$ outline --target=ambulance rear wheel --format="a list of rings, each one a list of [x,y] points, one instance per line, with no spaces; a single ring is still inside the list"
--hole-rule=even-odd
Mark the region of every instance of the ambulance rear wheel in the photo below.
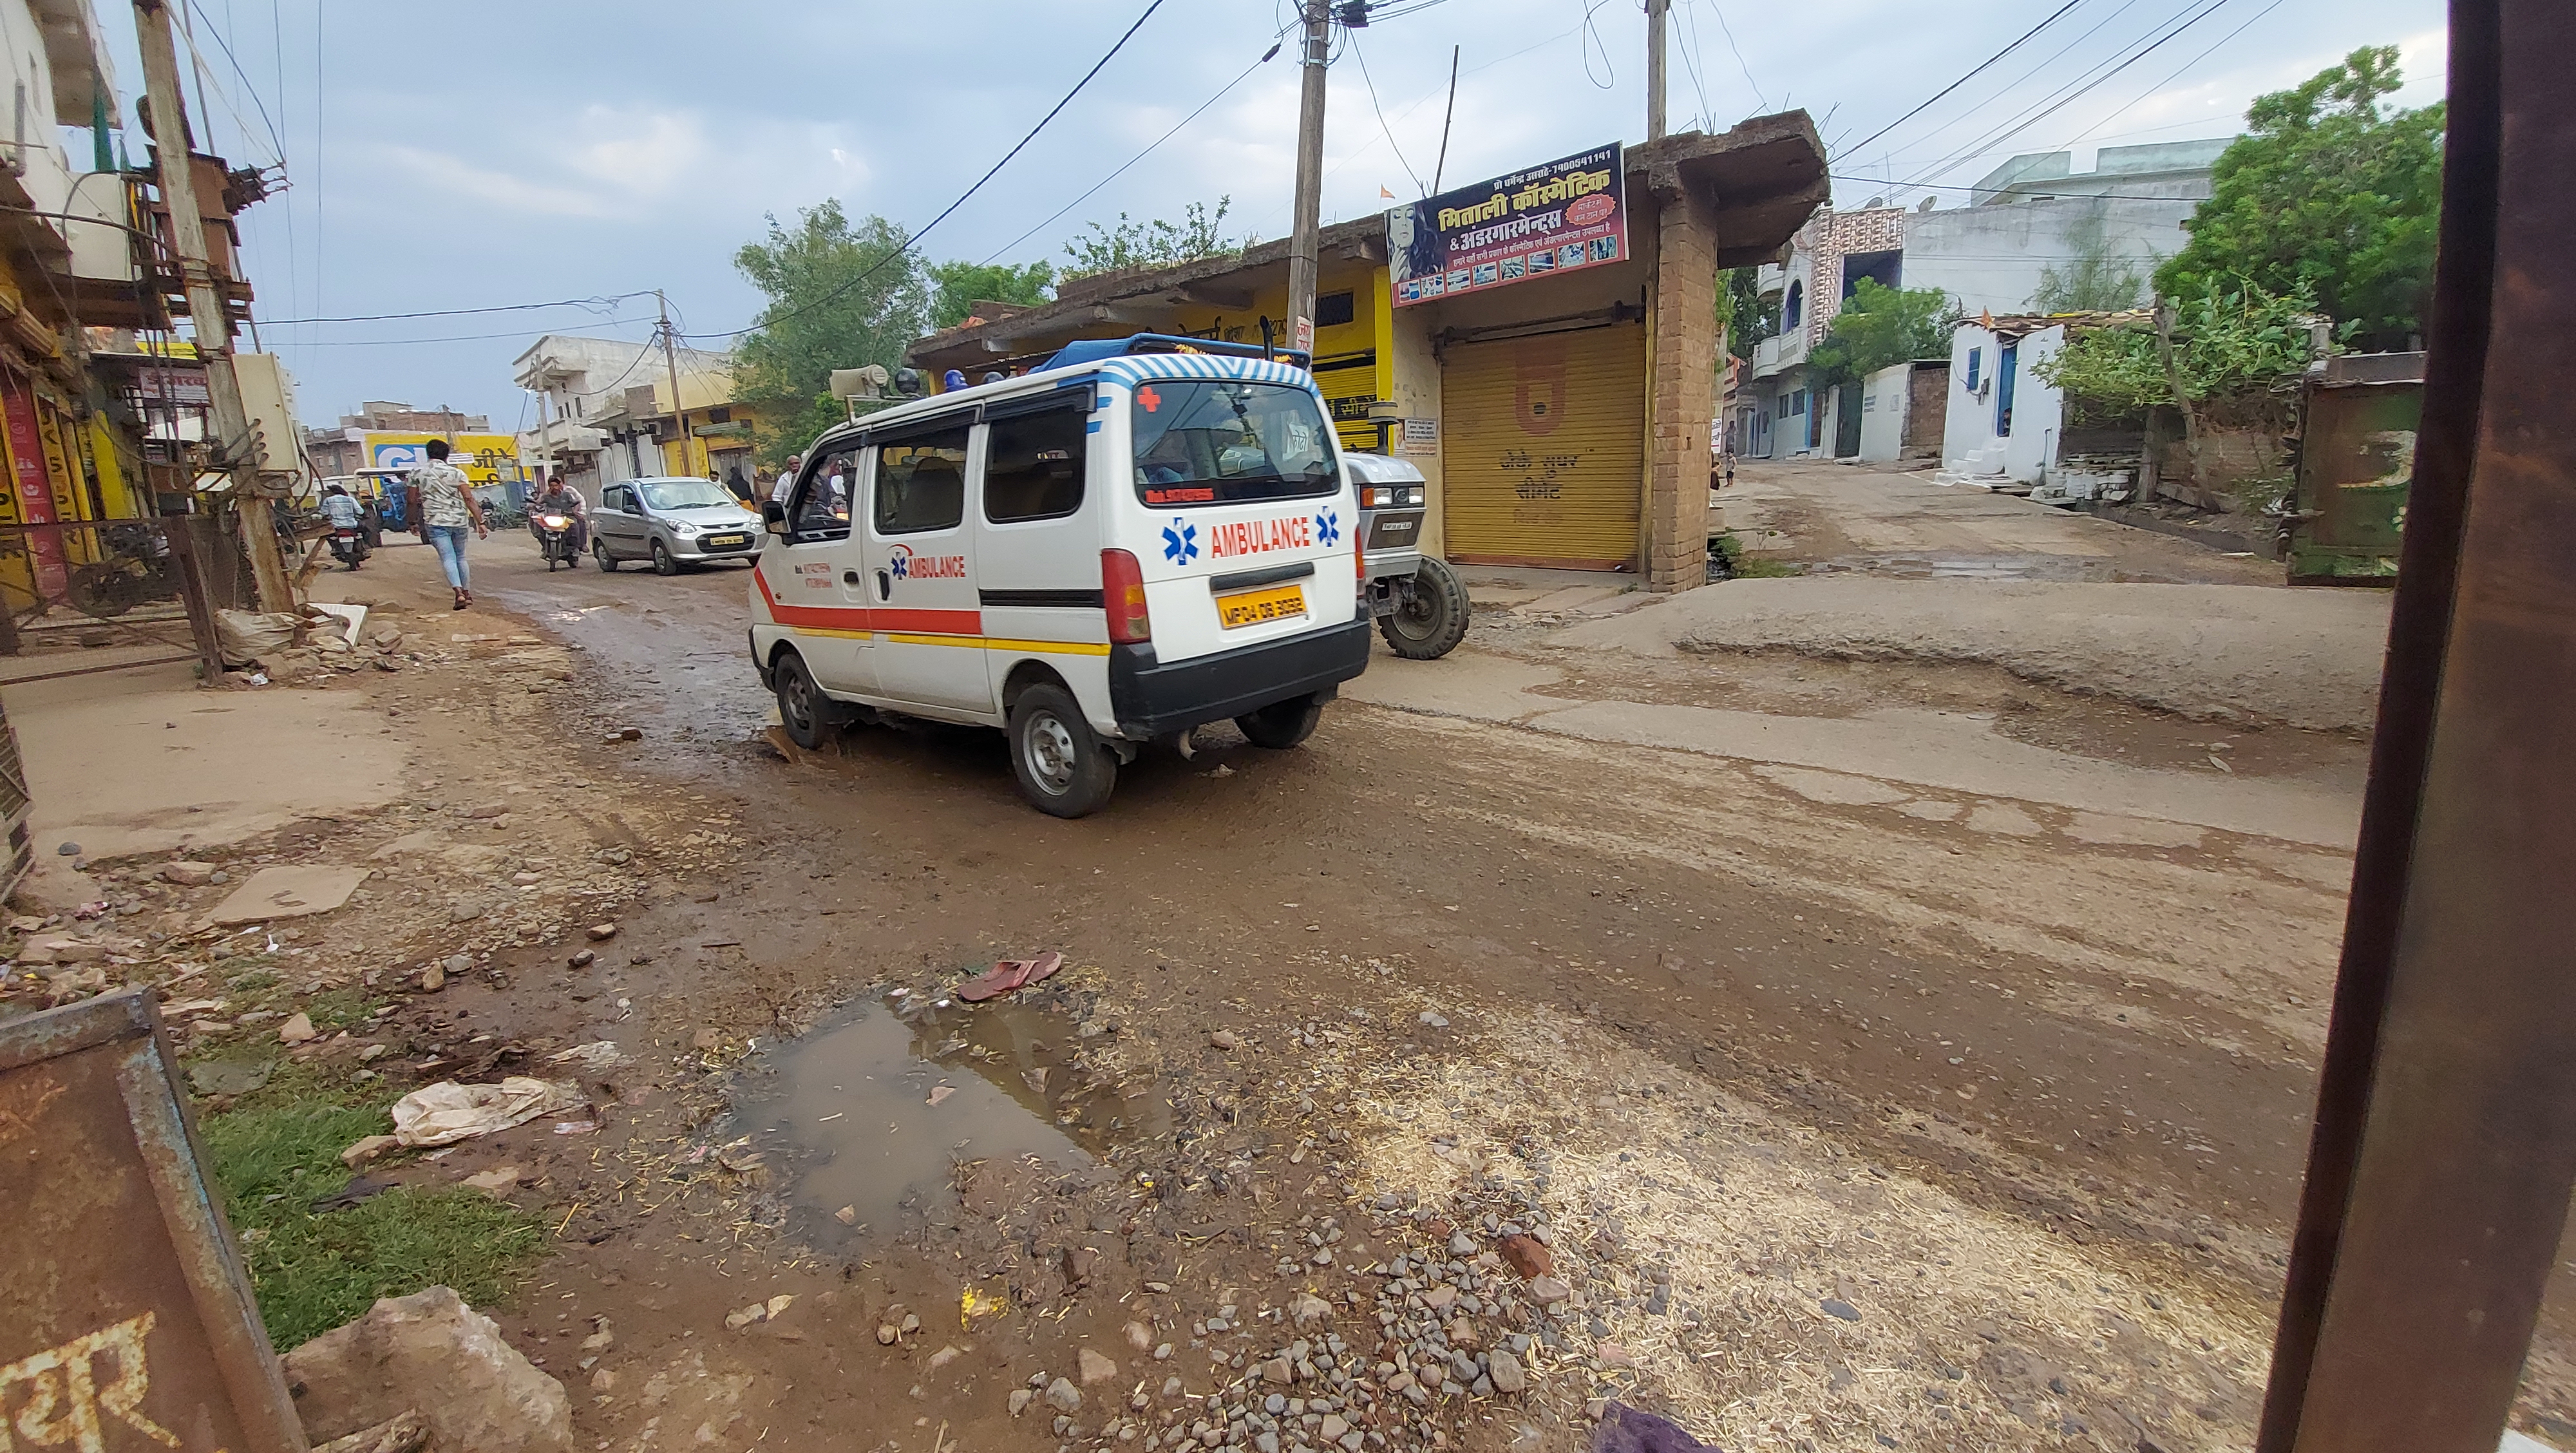
[[[1393,652],[1408,659],[1431,660],[1446,654],[1460,643],[1467,631],[1471,606],[1466,589],[1454,570],[1437,557],[1425,557],[1413,579],[1399,590],[1395,612],[1379,619],[1380,632]]]
[[[1278,702],[1234,719],[1238,728],[1253,745],[1272,750],[1286,750],[1300,745],[1312,734],[1319,722],[1322,702],[1312,695]]]
[[[1052,684],[1037,684],[1022,692],[1011,709],[1007,731],[1014,770],[1022,795],[1040,811],[1063,818],[1080,818],[1107,804],[1116,784],[1117,760],[1090,728],[1077,701],[1065,688]]]

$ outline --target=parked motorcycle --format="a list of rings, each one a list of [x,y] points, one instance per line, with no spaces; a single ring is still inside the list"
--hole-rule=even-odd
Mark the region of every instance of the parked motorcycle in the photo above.
[[[558,562],[570,568],[576,563],[572,536],[573,518],[559,513],[545,513],[534,516],[531,522],[541,546],[541,552],[551,575]]]
[[[363,523],[344,525],[335,525],[330,528],[329,541],[332,554],[351,571],[356,571],[371,552],[367,531]]]

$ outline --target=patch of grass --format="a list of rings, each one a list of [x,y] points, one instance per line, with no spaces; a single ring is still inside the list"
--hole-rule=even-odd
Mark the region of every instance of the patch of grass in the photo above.
[[[338,1153],[357,1138],[387,1132],[391,1121],[383,1107],[352,1103],[340,1091],[287,1099],[274,1084],[246,1100],[259,1103],[207,1118],[201,1128],[271,1341],[281,1352],[364,1313],[374,1300],[445,1284],[471,1304],[487,1304],[507,1294],[546,1248],[542,1224],[535,1215],[465,1187],[397,1187],[340,1210],[315,1210],[315,1203],[338,1194],[352,1179]]]
[[[1796,564],[1750,553],[1735,534],[1730,531],[1718,535],[1713,542],[1716,552],[1726,564],[1726,578],[1785,578],[1802,573]]]
[[[273,969],[262,967],[231,976],[225,981],[227,989],[243,993],[252,993],[273,987],[279,982],[279,976]]]
[[[385,1001],[357,988],[342,988],[327,991],[304,999],[299,1006],[307,1013],[316,1028],[325,1032],[356,1028],[368,1022],[369,1015]]]

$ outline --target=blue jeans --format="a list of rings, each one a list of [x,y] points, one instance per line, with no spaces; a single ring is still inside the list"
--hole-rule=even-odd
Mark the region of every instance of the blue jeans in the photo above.
[[[470,588],[470,574],[466,556],[466,539],[469,532],[469,526],[433,526],[425,526],[427,541],[437,554],[451,588],[460,590]]]

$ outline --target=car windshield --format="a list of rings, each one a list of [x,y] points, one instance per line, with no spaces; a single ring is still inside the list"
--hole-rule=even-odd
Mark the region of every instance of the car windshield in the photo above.
[[[737,503],[722,486],[712,481],[682,479],[647,483],[639,486],[646,503],[655,510],[668,511]]]
[[[1136,387],[1132,413],[1136,487],[1143,502],[1156,507],[1265,501],[1330,493],[1339,487],[1339,475],[1323,419],[1311,392],[1293,386],[1212,380],[1153,380]]]

